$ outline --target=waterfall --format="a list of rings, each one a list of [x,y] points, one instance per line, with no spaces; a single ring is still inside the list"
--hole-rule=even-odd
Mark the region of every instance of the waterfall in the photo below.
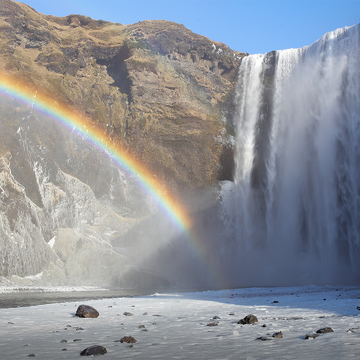
[[[237,111],[235,122],[237,130],[237,140],[235,182],[231,204],[236,245],[236,256],[241,285],[263,285],[353,283],[360,283],[360,69],[360,52],[359,25],[328,33],[312,45],[304,48],[270,52],[264,55],[253,55],[243,58],[240,68],[236,95]]]

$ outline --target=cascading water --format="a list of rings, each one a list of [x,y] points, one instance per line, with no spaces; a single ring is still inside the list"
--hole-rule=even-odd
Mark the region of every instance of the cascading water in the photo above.
[[[360,26],[356,25],[328,33],[310,47],[273,52],[263,55],[254,55],[244,58],[241,64],[236,98],[238,109],[236,121],[237,135],[236,169],[234,194],[231,198],[233,208],[238,268],[237,275],[241,277],[240,283],[244,285],[274,285],[316,283],[358,283],[360,279],[360,70]]]

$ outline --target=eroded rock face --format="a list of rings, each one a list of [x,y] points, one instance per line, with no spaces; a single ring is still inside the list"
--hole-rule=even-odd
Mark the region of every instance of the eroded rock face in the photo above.
[[[164,21],[146,21],[127,26],[100,21],[73,14],[63,18],[41,15],[26,5],[15,3],[10,0],[0,0],[2,28],[0,39],[2,50],[0,66],[2,71],[27,79],[33,85],[47,91],[50,95],[87,114],[93,122],[104,126],[104,130],[123,143],[142,161],[150,166],[154,173],[173,183],[174,188],[180,191],[182,186],[196,188],[211,184],[215,180],[231,179],[233,162],[232,130],[233,97],[239,61],[246,54],[233,51],[225,45],[193,33],[182,25]]]
[[[34,91],[34,103],[37,88],[46,93],[55,102],[80,112],[89,119],[88,127],[95,126],[120,144],[139,161],[148,167],[160,185],[167,183],[169,191],[193,201],[195,190],[206,189],[216,181],[232,178],[233,158],[232,126],[233,98],[239,59],[247,54],[232,51],[225,45],[195,34],[181,25],[164,21],[148,21],[126,26],[75,15],[59,18],[41,15],[26,5],[8,0],[0,0],[0,72],[21,81]],[[166,256],[173,256],[174,249],[159,236],[156,245],[140,228],[130,240],[127,234],[141,222],[146,226],[152,210],[151,201],[131,177],[109,161],[108,157],[81,138],[72,136],[70,131],[34,109],[15,100],[0,97],[0,281],[14,281],[23,285],[42,284],[111,285],[133,287],[167,287],[172,280],[160,274],[167,274],[167,268],[161,266],[152,272],[145,271],[151,260],[149,256],[137,263],[139,246],[144,246],[148,254],[163,256],[157,249],[161,246]],[[184,268],[191,273],[198,273],[196,266],[181,265],[179,260],[171,274],[180,273]],[[152,264],[160,263],[156,257]]]

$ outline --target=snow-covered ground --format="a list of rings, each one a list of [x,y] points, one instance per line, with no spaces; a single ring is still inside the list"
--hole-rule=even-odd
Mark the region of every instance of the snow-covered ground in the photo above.
[[[116,298],[86,301],[85,304],[95,307],[101,315],[94,319],[74,317],[77,307],[84,302],[69,302],[18,308],[0,308],[0,359],[19,359],[35,355],[37,359],[78,359],[81,351],[92,345],[103,345],[107,350],[104,359],[255,359],[343,359],[360,358],[360,312],[357,308],[360,304],[360,287],[327,287],[307,286],[309,287],[258,288],[171,294],[157,294],[149,296]],[[333,332],[320,335],[314,339],[305,340],[305,335],[326,327],[331,327]],[[251,325],[241,325],[236,322],[250,314],[255,315],[259,321]],[[116,341],[125,336],[132,336],[138,341],[132,345]],[[284,334],[282,338],[272,338],[273,334],[280,331]],[[268,337],[268,341],[256,340],[260,337]],[[217,321],[218,326],[207,326]],[[131,316],[123,315],[130,312]]]

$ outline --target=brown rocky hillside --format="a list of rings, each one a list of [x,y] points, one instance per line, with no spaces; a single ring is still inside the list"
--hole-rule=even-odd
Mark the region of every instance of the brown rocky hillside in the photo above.
[[[94,122],[118,139],[161,178],[177,187],[196,188],[211,184],[216,180],[231,179],[233,161],[231,139],[232,130],[233,96],[239,59],[247,54],[235,52],[225,45],[193,33],[182,25],[165,21],[144,21],[130,25],[116,24],[79,15],[71,15],[62,18],[42,15],[27,5],[9,0],[0,0],[0,67],[1,71],[23,80],[87,115]],[[10,150],[3,146],[1,150],[3,154]]]

